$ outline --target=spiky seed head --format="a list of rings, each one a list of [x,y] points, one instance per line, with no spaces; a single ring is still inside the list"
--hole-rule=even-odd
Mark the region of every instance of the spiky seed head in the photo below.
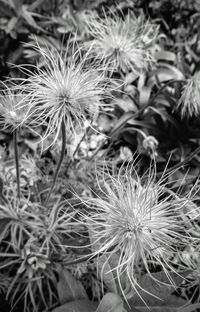
[[[6,128],[11,128],[12,130],[17,128],[21,126],[31,126],[29,125],[34,123],[30,120],[31,112],[30,106],[28,104],[28,99],[27,95],[20,92],[16,92],[11,88],[7,87],[2,93],[0,97],[0,126],[5,129]]]
[[[90,214],[85,216],[86,223],[92,230],[92,255],[107,255],[107,259],[111,259],[112,255],[118,255],[118,262],[113,269],[116,273],[120,283],[121,276],[125,274],[128,282],[137,293],[140,288],[136,277],[140,272],[141,265],[150,277],[155,280],[151,273],[149,265],[157,265],[162,268],[169,280],[169,283],[173,284],[168,271],[175,271],[171,262],[174,255],[178,249],[188,244],[192,241],[192,237],[187,233],[188,221],[184,221],[183,214],[183,208],[188,202],[188,198],[180,198],[175,194],[168,190],[165,179],[163,178],[156,182],[154,173],[149,174],[143,182],[134,171],[134,169],[125,170],[125,175],[121,170],[116,177],[104,172],[99,182],[100,192],[96,197],[87,199],[84,204],[93,210]],[[96,246],[99,246],[98,251]]]
[[[76,132],[76,127],[79,126],[83,127],[84,122],[88,120],[92,121],[97,117],[100,107],[103,107],[103,101],[108,94],[108,81],[102,68],[94,67],[89,68],[87,64],[88,60],[88,55],[82,56],[80,49],[76,50],[72,47],[72,57],[69,59],[66,52],[60,52],[57,50],[42,49],[38,44],[35,48],[40,54],[43,60],[43,67],[37,65],[34,73],[29,76],[26,86],[26,90],[31,96],[34,108],[36,120],[42,125],[47,124],[46,132],[43,137],[43,141],[53,133],[54,137],[52,144],[56,143],[63,120],[66,127],[67,132]]]
[[[85,47],[90,49],[90,53],[98,59],[99,59],[104,63],[108,64],[111,70],[114,71],[120,70],[124,72],[132,71],[138,76],[142,70],[148,70],[150,65],[155,61],[151,51],[151,48],[158,34],[158,27],[140,17],[137,18],[129,12],[124,18],[120,18],[117,14],[112,12],[111,16],[106,15],[102,18],[94,16],[88,20],[89,35],[94,39],[85,43]]]
[[[189,78],[185,86],[184,87],[180,100],[179,100],[177,108],[179,109],[180,108],[181,115],[182,117],[187,116],[191,117],[194,116],[198,116],[200,113],[200,106],[199,102],[200,96],[200,72],[196,72],[191,78]]]

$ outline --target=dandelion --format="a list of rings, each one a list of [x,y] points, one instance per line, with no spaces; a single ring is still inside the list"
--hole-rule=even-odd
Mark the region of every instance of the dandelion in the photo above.
[[[112,255],[118,256],[117,264],[111,269],[116,272],[120,287],[125,297],[127,293],[123,288],[121,280],[126,277],[127,282],[135,292],[144,291],[139,284],[138,278],[141,274],[141,267],[155,282],[155,277],[152,275],[150,267],[162,268],[170,283],[175,286],[169,271],[177,272],[173,267],[172,259],[178,249],[189,244],[193,241],[186,230],[189,226],[189,211],[186,220],[182,217],[183,213],[183,208],[188,202],[188,198],[191,194],[184,198],[180,198],[167,188],[166,178],[162,177],[159,181],[155,182],[155,177],[153,173],[149,173],[148,178],[140,178],[135,171],[128,166],[124,174],[122,166],[117,176],[113,176],[108,172],[104,172],[98,180],[100,191],[96,197],[88,199],[84,201],[85,205],[90,208],[90,214],[84,217],[91,232],[92,256],[101,256],[106,255],[108,260],[112,261]]]
[[[180,108],[181,114],[182,117],[187,116],[191,117],[194,116],[198,116],[200,113],[200,107],[199,103],[200,95],[200,72],[197,72],[189,79],[184,87],[182,94],[178,103],[177,109],[178,108]]]
[[[95,16],[89,19],[88,22],[89,33],[93,40],[86,42],[85,46],[86,48],[90,47],[90,53],[98,59],[99,59],[115,71],[120,70],[124,72],[132,71],[137,77],[142,70],[147,70],[154,60],[151,50],[151,48],[158,32],[158,27],[148,22],[144,22],[141,17],[136,18],[130,11],[124,18],[121,18],[112,12],[111,17],[105,14],[104,18],[98,18]]]

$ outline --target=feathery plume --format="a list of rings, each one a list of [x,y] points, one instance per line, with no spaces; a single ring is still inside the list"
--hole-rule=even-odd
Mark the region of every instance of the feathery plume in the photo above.
[[[106,64],[114,71],[121,70],[125,72],[131,71],[138,76],[142,70],[147,70],[154,60],[153,56],[151,52],[151,48],[158,32],[158,27],[154,25],[140,17],[136,18],[130,11],[125,17],[121,18],[113,12],[111,12],[111,16],[104,14],[104,18],[97,17],[89,18],[88,22],[89,34],[94,39],[85,43],[85,48],[89,48],[92,55]]]
[[[35,117],[39,124],[48,126],[42,140],[48,138],[52,133],[54,136],[53,142],[49,145],[53,145],[56,141],[60,132],[62,122],[64,122],[67,132],[71,132],[75,133],[77,125],[83,127],[84,122],[88,120],[92,121],[97,117],[100,107],[102,107],[104,98],[108,95],[107,90],[108,83],[103,68],[94,67],[88,68],[88,55],[82,56],[80,49],[75,50],[72,46],[72,56],[68,58],[69,47],[64,51],[60,52],[57,50],[42,49],[38,44],[35,48],[40,54],[42,58],[42,62],[43,66],[36,65],[34,73],[30,73],[26,86],[26,90],[31,96],[34,109]]]
[[[32,118],[31,120],[32,113],[31,106],[30,108],[28,94],[26,94],[22,92],[16,92],[15,88],[10,88],[7,86],[3,86],[7,88],[5,88],[0,96],[0,125],[3,129],[10,128],[14,130],[22,126],[24,126],[30,128],[37,126],[37,124]]]
[[[122,175],[124,168],[122,167],[117,176],[113,176],[108,172],[104,172],[98,182],[100,189],[94,198],[87,198],[84,202],[91,214],[84,216],[87,225],[91,230],[93,251],[91,255],[96,256],[106,255],[108,260],[112,260],[112,255],[118,255],[118,262],[112,270],[116,272],[119,284],[125,297],[126,295],[121,282],[121,277],[125,275],[128,283],[135,292],[144,291],[139,284],[138,277],[141,273],[141,266],[155,282],[155,277],[151,274],[150,266],[161,267],[170,282],[174,287],[174,283],[170,275],[169,271],[177,272],[174,268],[172,259],[178,249],[193,242],[193,238],[188,234],[187,230],[191,224],[191,216],[190,212],[183,211],[191,198],[191,194],[183,198],[172,192],[167,187],[166,177],[163,176],[160,180],[156,182],[154,173],[150,172],[144,182],[129,165]],[[98,251],[96,246],[99,246]]]

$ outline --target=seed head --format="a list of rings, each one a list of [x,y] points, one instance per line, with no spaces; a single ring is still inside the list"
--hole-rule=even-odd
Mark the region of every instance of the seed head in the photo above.
[[[155,280],[150,271],[150,265],[161,267],[169,279],[169,283],[173,283],[168,271],[175,271],[172,265],[171,260],[178,249],[190,243],[192,239],[187,233],[188,221],[183,219],[183,208],[188,202],[188,198],[180,198],[175,194],[168,190],[163,178],[156,183],[154,174],[151,174],[146,178],[144,183],[131,168],[128,168],[123,175],[121,169],[116,178],[109,173],[104,173],[99,181],[100,193],[92,199],[88,198],[85,203],[92,211],[90,215],[85,217],[88,227],[92,229],[93,255],[106,255],[112,262],[112,255],[118,255],[118,262],[113,269],[116,273],[121,286],[121,277],[125,275],[127,277],[127,281],[134,291],[138,292],[139,286],[137,278],[141,273],[141,266],[151,278]],[[99,246],[98,251],[96,246]]]
[[[182,117],[187,116],[191,117],[194,116],[198,116],[200,113],[200,106],[199,102],[200,98],[200,72],[196,72],[190,79],[189,78],[184,88],[180,99],[178,105],[178,109],[180,106],[180,109]]]
[[[28,97],[27,95],[20,92],[16,92],[10,88],[7,87],[5,91],[3,91],[0,97],[0,126],[5,129],[6,128],[10,128],[13,130],[21,126],[24,126],[29,127],[35,125],[33,121],[33,120],[30,119],[31,115],[31,109],[29,105],[28,104]]]
[[[99,110],[99,108],[103,106],[103,100],[107,92],[107,83],[104,71],[96,67],[88,68],[87,64],[88,60],[88,56],[82,56],[80,50],[73,49],[71,58],[69,59],[66,53],[55,50],[42,49],[39,45],[34,49],[38,50],[43,60],[43,65],[41,68],[38,64],[35,69],[35,73],[31,74],[29,78],[26,87],[27,92],[31,95],[35,113],[36,120],[42,125],[46,124],[47,126],[43,139],[45,139],[52,134],[55,136],[51,145],[55,143],[59,134],[62,122],[64,121],[67,131],[75,133],[77,125],[83,127],[84,122],[89,119],[91,121],[97,117]]]
[[[123,72],[132,71],[138,76],[142,70],[147,70],[154,60],[150,49],[154,42],[158,32],[158,27],[148,22],[144,22],[141,17],[137,18],[129,12],[124,18],[121,18],[113,12],[110,17],[105,14],[104,18],[98,18],[95,16],[89,19],[88,22],[89,33],[94,40],[85,43],[86,48],[90,47],[90,53],[98,59],[100,59],[103,63],[108,64],[112,71],[122,70]]]

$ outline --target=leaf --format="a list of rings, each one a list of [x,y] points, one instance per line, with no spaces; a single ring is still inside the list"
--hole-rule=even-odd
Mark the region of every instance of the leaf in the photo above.
[[[88,300],[76,300],[74,301],[68,302],[61,306],[56,308],[57,309],[52,310],[52,312],[95,312],[95,311],[97,307],[97,303],[92,302]]]
[[[122,299],[118,295],[111,293],[107,293],[102,299],[100,303],[95,312],[121,312],[125,311],[124,308]]]
[[[141,279],[139,285],[147,291],[156,296],[163,299],[168,297],[175,289],[175,287],[177,287],[182,283],[184,279],[191,271],[190,272],[189,270],[182,273],[181,272],[181,276],[176,274],[177,273],[173,272],[168,273],[169,275],[169,279],[166,275],[164,271],[159,272],[155,273],[151,273],[152,277],[147,274],[144,275]],[[170,285],[170,278],[173,282],[174,286]],[[163,283],[165,284],[160,284]]]
[[[182,72],[178,69],[175,66],[164,63],[160,63],[158,69],[157,69],[154,71],[152,71],[152,75],[151,76],[148,80],[147,82],[147,86],[151,87],[156,84],[157,84],[157,80],[159,80],[159,82],[165,82],[171,80],[183,80],[184,78],[184,76]]]
[[[97,272],[98,278],[99,278],[103,281],[106,286],[108,291],[112,292],[117,294],[118,292],[117,287],[110,263],[107,258],[106,255],[102,255],[96,259]]]
[[[124,113],[118,120],[115,126],[114,126],[110,135],[112,137],[115,132],[116,132],[130,120],[133,118],[134,118],[135,114],[136,113],[130,112],[126,112],[128,113]]]
[[[7,218],[4,218],[0,219],[0,239],[2,239],[4,237],[5,233],[6,232],[9,225],[14,219],[6,217]]]
[[[26,22],[31,26],[36,29],[44,33],[45,32],[46,34],[46,32],[43,28],[38,25],[37,24],[32,16],[32,12],[30,12],[28,11],[28,7],[27,5],[23,5],[21,9],[21,17],[23,17]]]
[[[57,285],[57,290],[60,302],[63,304],[70,301],[81,299],[88,299],[86,292],[84,289],[84,288],[80,281],[79,281],[68,271],[62,267],[60,266],[58,270],[59,280],[59,281]]]
[[[171,285],[169,280],[164,271],[155,273],[151,273],[152,277],[151,277],[147,274],[144,275],[141,279],[139,284],[141,288],[145,290],[145,291],[138,289],[138,293],[135,293],[130,300],[130,305],[135,307],[138,305],[144,305],[144,301],[148,306],[156,305],[161,306],[166,304],[165,300],[167,299],[167,302],[174,299],[175,296],[170,295],[175,291],[176,286],[180,285],[184,279],[191,271],[187,270],[189,271],[182,272],[180,277],[179,275],[178,275],[174,272],[170,272],[169,275],[175,286]],[[173,304],[176,303],[178,304],[178,300],[174,300]],[[141,297],[143,299],[143,303],[141,299]]]
[[[154,57],[155,55],[155,59],[158,61],[161,60],[173,62],[173,64],[176,60],[176,54],[172,52],[162,50],[160,51],[156,51]]]
[[[152,89],[151,87],[143,86],[140,90],[139,96],[139,100],[140,106],[141,107],[145,106],[148,102],[149,101]]]
[[[115,99],[113,102],[113,104],[118,106],[119,107],[125,112],[134,112],[138,110],[138,109],[136,105],[133,101],[134,100],[130,99],[127,95],[127,97],[125,97],[121,99]]]
[[[177,312],[181,306],[181,311],[178,312],[182,312],[182,307],[186,305],[188,303],[182,298],[178,297],[174,295],[173,295],[169,297],[168,298],[166,301],[159,300],[154,298],[151,302],[148,303],[148,307],[143,304],[143,303],[139,305],[140,304],[135,304],[133,306],[138,310],[136,311],[147,312],[151,311],[156,312]],[[131,306],[132,308],[132,304]]]

